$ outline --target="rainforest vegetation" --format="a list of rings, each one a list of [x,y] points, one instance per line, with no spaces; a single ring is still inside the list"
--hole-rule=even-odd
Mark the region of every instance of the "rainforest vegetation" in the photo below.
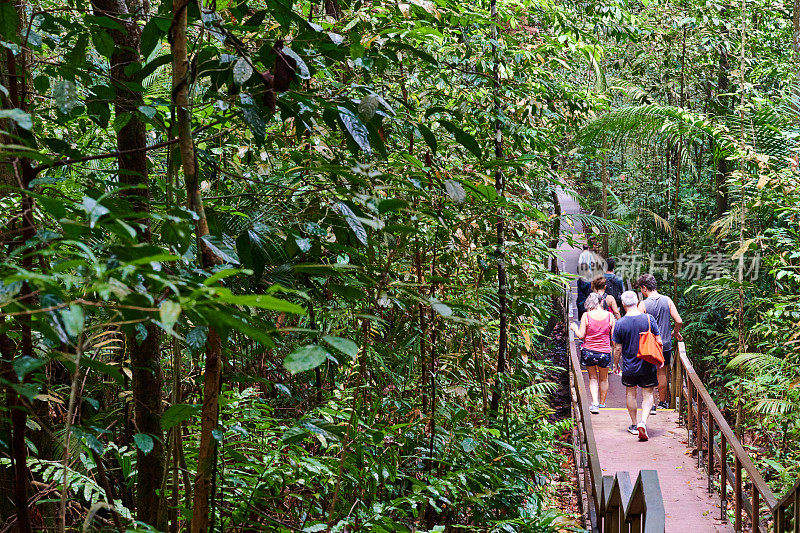
[[[563,319],[562,293],[570,280],[553,259],[558,244],[573,237],[561,229],[580,219],[604,254],[626,259],[624,276],[651,270],[682,311],[689,356],[773,487],[781,491],[800,476],[800,196],[798,164],[800,129],[800,1],[723,1],[375,0],[0,0],[0,531],[509,531],[556,531],[576,524],[554,487],[575,484],[562,440],[573,422],[555,417],[558,364],[552,357]],[[578,190],[584,215],[562,216],[555,195],[560,187]]]

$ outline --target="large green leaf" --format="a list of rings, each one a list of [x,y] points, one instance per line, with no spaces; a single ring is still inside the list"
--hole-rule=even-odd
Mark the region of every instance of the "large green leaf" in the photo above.
[[[18,18],[15,3],[10,1],[0,2],[0,37],[4,40],[10,42],[17,43],[19,42],[19,38],[17,34]]]
[[[234,295],[220,295],[219,300],[229,304],[254,307],[273,311],[300,314],[305,314],[306,312],[304,308],[296,304],[268,295],[263,294],[257,295]]]
[[[350,137],[361,150],[368,154],[372,153],[369,141],[369,134],[367,129],[358,116],[348,109],[340,106],[338,108],[341,121]]]
[[[293,374],[315,369],[331,356],[325,349],[318,345],[307,345],[296,349],[287,356],[284,360],[284,367]]]
[[[474,137],[460,128],[450,121],[446,120],[439,120],[439,123],[450,133],[455,137],[456,141],[460,144],[476,157],[480,160],[482,160],[482,151],[478,142]]]
[[[353,358],[357,357],[358,353],[358,345],[354,342],[348,339],[336,336],[327,335],[322,337],[323,340],[337,350]]]
[[[202,406],[195,404],[176,404],[169,407],[162,416],[161,421],[161,425],[164,430],[168,430],[173,427],[195,416],[199,415]]]

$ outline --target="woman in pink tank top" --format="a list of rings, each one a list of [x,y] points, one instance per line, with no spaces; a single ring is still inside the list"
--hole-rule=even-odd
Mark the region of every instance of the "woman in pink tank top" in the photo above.
[[[615,319],[612,313],[603,309],[600,297],[596,292],[588,296],[585,303],[586,312],[581,318],[580,327],[573,323],[569,324],[576,336],[584,340],[581,351],[581,364],[587,368],[589,379],[589,385],[592,402],[589,411],[595,414],[599,413],[599,408],[604,408],[608,389],[608,370],[611,363],[611,340]]]

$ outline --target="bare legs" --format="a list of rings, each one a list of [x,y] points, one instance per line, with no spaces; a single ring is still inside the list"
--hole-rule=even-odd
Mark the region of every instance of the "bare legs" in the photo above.
[[[637,387],[635,386],[633,387],[626,387],[626,405],[628,410],[632,425],[637,425]]]
[[[603,368],[596,366],[589,366],[587,368],[589,379],[589,389],[593,404],[604,405],[605,403],[609,387],[608,378],[608,368]]]
[[[608,373],[609,369],[597,367],[597,370],[599,382],[599,397],[601,405],[605,405],[608,391],[609,389]]]
[[[646,424],[648,416],[653,405],[654,397],[654,390],[653,386],[648,388],[642,388],[642,422]]]
[[[658,389],[658,400],[663,401],[669,402],[670,397],[669,394],[669,389],[668,385],[669,381],[669,368],[666,364],[662,367],[657,369]]]
[[[590,393],[592,400],[592,404],[598,404],[598,390],[599,388],[597,366],[588,366],[587,368],[589,379],[589,385]]]
[[[637,387],[626,387],[626,405],[628,410],[632,425],[637,425]],[[654,398],[654,390],[653,386],[648,388],[642,388],[642,414],[641,421],[646,424]]]

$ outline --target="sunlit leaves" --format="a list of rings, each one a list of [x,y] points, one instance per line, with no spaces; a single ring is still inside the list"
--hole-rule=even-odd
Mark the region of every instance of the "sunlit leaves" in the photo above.
[[[367,128],[358,117],[353,112],[346,108],[339,106],[339,116],[346,131],[350,137],[361,150],[367,154],[371,154],[371,148],[369,140],[369,134]]]
[[[7,118],[13,120],[22,128],[29,130],[34,126],[30,115],[19,109],[0,109],[0,119],[5,119]]]
[[[348,225],[353,231],[358,239],[362,244],[367,245],[368,236],[362,222],[357,218],[355,214],[349,206],[342,202],[337,203],[337,209],[345,219]]]
[[[233,67],[233,81],[238,85],[242,85],[248,80],[249,80],[253,73],[253,69],[249,61],[244,57],[240,57],[235,63]]]
[[[67,114],[79,104],[79,97],[76,84],[74,82],[64,80],[56,83],[52,90],[56,105],[61,113]]]

